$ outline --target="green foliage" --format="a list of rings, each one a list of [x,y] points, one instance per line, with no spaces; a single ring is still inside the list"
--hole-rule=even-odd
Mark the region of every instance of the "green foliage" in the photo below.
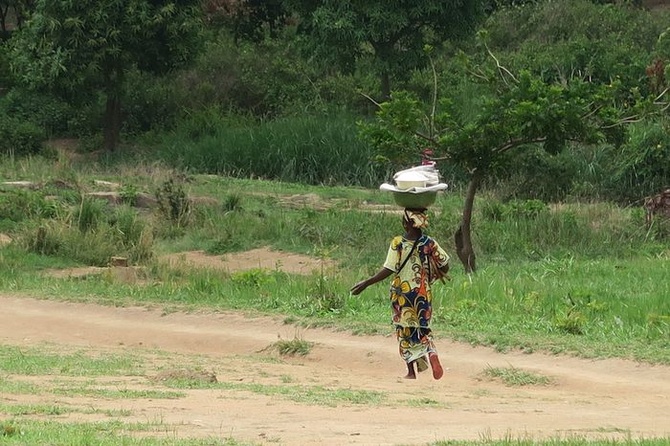
[[[484,217],[488,220],[499,222],[504,221],[508,221],[522,219],[533,219],[537,218],[542,214],[548,212],[548,207],[542,200],[512,200],[505,203],[488,200],[483,202],[481,212]]]
[[[155,194],[158,202],[159,211],[167,220],[178,228],[187,226],[190,220],[191,212],[191,203],[185,190],[182,183],[175,182],[174,178],[170,178],[162,184]]]
[[[12,40],[13,67],[17,73],[23,68],[23,80],[32,85],[41,84],[50,84],[66,72],[65,86],[76,87],[94,80],[100,85],[104,77],[117,72],[121,73],[134,66],[146,71],[163,72],[177,62],[181,62],[194,47],[199,26],[195,2],[182,2],[178,8],[174,2],[166,1],[152,3],[140,0],[118,0],[113,2],[100,1],[95,4],[86,4],[38,1],[32,19]],[[43,55],[41,59],[30,59],[38,55]],[[33,51],[21,54],[21,49]],[[124,68],[118,64],[128,64]],[[117,84],[123,79],[116,79]]]
[[[285,356],[293,356],[297,355],[304,356],[308,355],[312,349],[314,345],[314,343],[296,337],[291,340],[286,340],[282,339],[272,344],[271,348],[277,351],[280,355]]]
[[[47,136],[54,137],[65,135],[68,129],[68,122],[74,114],[73,110],[69,104],[50,93],[45,91],[37,91],[15,88],[10,91],[0,99],[0,114],[5,114],[15,120],[26,123],[29,123],[41,129],[41,137]]]
[[[499,195],[505,198],[528,199],[538,199],[548,202],[557,202],[564,201],[573,191],[573,187],[575,183],[584,179],[580,171],[580,156],[584,156],[585,149],[568,146],[561,153],[553,155],[544,151],[538,144],[527,147],[520,147],[515,150],[519,154],[514,156],[514,163],[503,168],[501,172],[492,181]],[[579,157],[574,153],[580,152]]]
[[[15,233],[19,245],[28,251],[42,255],[60,257],[95,266],[106,266],[112,256],[126,256],[133,262],[139,263],[148,261],[153,256],[153,237],[152,232],[145,220],[139,218],[136,211],[123,207],[116,209],[110,214],[105,202],[85,197],[73,207],[69,205],[67,196],[46,198],[40,191],[10,191],[0,194],[0,218],[14,223],[5,228]]]
[[[410,165],[420,159],[421,154],[424,149],[428,148],[426,138],[419,136],[424,132],[429,138],[435,136],[423,130],[426,129],[431,130],[431,124],[426,116],[422,111],[422,105],[417,97],[409,92],[400,91],[395,93],[392,101],[385,102],[380,105],[376,115],[378,120],[374,122],[366,121],[359,121],[359,135],[367,143],[374,147],[377,153],[376,162],[389,165],[393,168]]]
[[[620,257],[627,257],[644,249],[645,254],[653,256],[663,251],[662,244],[658,244],[652,240],[645,240],[648,236],[641,213],[631,209],[620,210],[611,204],[571,205],[552,206],[549,210],[542,202],[530,201],[515,201],[504,203],[482,197],[477,218],[481,218],[476,225],[474,237],[481,253],[487,257],[512,259],[527,258],[541,259],[547,256],[558,255],[577,255],[589,258],[598,258],[611,256]]]
[[[511,149],[538,142],[550,154],[557,154],[568,140],[580,140],[584,142],[596,142],[609,136],[601,128],[615,124],[617,109],[612,107],[612,97],[608,87],[575,80],[568,84],[546,83],[526,70],[515,76],[505,71],[500,75],[495,65],[474,67],[469,70],[480,70],[482,104],[475,118],[462,116],[456,104],[448,100],[441,101],[436,115],[430,111],[430,105],[425,105],[401,93],[390,102],[396,105],[385,105],[380,108],[376,122],[362,124],[361,136],[374,147],[380,155],[398,163],[404,161],[408,152],[416,149],[417,142],[431,143],[438,149],[437,156],[447,157],[449,161],[466,171],[486,175],[511,166],[514,159]],[[407,141],[414,141],[410,148]]]
[[[38,220],[48,218],[55,218],[60,215],[63,210],[63,204],[57,201],[48,199],[40,192],[30,190],[14,189],[0,192],[0,220],[8,220],[14,222],[20,222],[33,219]]]
[[[107,102],[105,125],[106,147],[111,149],[115,147],[120,129],[120,99],[126,87],[126,74],[133,69],[157,73],[164,73],[181,64],[195,53],[200,29],[199,2],[192,0],[176,3],[170,0],[151,2],[143,0],[125,0],[86,2],[56,2],[41,0],[36,3],[34,14],[10,41],[10,57],[12,69],[19,82],[32,88],[49,89],[66,95],[80,103],[96,102],[98,96],[103,96]]]
[[[26,122],[4,114],[0,111],[0,154],[8,154],[14,156],[23,156],[38,153],[42,148],[42,142],[44,138],[44,132],[37,126],[30,122]]]
[[[628,139],[624,145],[614,153],[610,167],[612,174],[606,196],[613,200],[617,200],[623,203],[633,203],[648,195],[654,194],[670,185],[670,125],[670,119],[665,118],[631,125]]]
[[[481,15],[484,1],[448,1],[436,2],[428,0],[415,1],[389,8],[387,2],[378,0],[365,2],[343,1],[338,2],[298,0],[291,2],[302,21],[299,30],[309,36],[309,49],[319,54],[321,60],[352,72],[357,61],[372,52],[374,61],[372,66],[382,77],[380,92],[387,98],[390,92],[388,76],[401,77],[412,70],[427,65],[424,49],[426,45],[438,45],[446,40],[459,38],[472,32]]]
[[[548,377],[519,369],[514,367],[493,367],[489,365],[486,368],[483,373],[484,376],[493,379],[498,379],[508,386],[548,385],[551,381]]]
[[[127,75],[127,87],[122,98],[124,118],[122,129],[126,135],[138,135],[153,130],[165,130],[170,128],[182,113],[182,109],[189,104],[190,93],[176,88],[174,76],[161,76],[132,69]]]
[[[197,123],[187,121],[177,129],[177,134],[173,135],[160,146],[156,155],[167,163],[179,168],[188,168],[198,172],[226,174],[241,177],[257,177],[310,184],[335,184],[378,185],[385,176],[385,171],[370,164],[372,154],[369,148],[357,140],[353,118],[349,115],[289,117],[251,125],[228,125],[225,118],[212,111],[195,116]]]
[[[534,2],[519,8],[506,8],[491,16],[486,26],[491,47],[496,53],[503,52],[509,69],[528,69],[549,81],[564,79],[568,80],[576,77],[599,83],[607,83],[616,77],[623,86],[622,93],[639,88],[647,92],[648,84],[639,81],[644,77],[644,69],[652,60],[651,53],[659,36],[668,26],[662,12],[653,12],[640,8],[597,4],[588,0],[568,0],[563,2]]]
[[[81,202],[76,212],[73,217],[79,230],[83,233],[85,233],[96,229],[100,221],[103,220],[106,209],[106,204],[104,201],[88,197],[84,197]]]
[[[144,263],[150,260],[153,256],[153,232],[146,220],[140,216],[136,210],[130,207],[125,206],[117,209],[113,215],[109,220],[110,229],[116,230],[114,239],[119,247],[123,249],[123,252],[128,254],[132,263]]]
[[[134,185],[129,183],[121,186],[119,193],[122,203],[126,204],[130,206],[135,206],[139,193],[139,189]]]
[[[269,118],[291,115],[301,115],[339,109],[343,107],[362,108],[366,100],[355,92],[358,86],[355,78],[339,76],[331,73],[328,67],[322,67],[303,58],[295,48],[294,36],[285,33],[277,39],[267,40],[262,43],[235,42],[228,34],[220,33],[205,42],[202,52],[193,65],[179,74],[170,86],[189,116],[212,111],[216,113],[231,112],[258,117]]]

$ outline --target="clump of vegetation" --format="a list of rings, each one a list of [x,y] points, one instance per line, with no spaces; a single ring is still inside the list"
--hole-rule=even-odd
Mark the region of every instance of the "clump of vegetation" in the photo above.
[[[191,216],[191,202],[182,184],[171,178],[162,184],[162,185],[156,192],[156,196],[160,213],[164,217],[172,224],[179,228],[184,228],[189,224]]]
[[[2,432],[2,436],[5,437],[11,437],[15,435],[19,432],[17,428],[14,424],[8,423],[4,423],[0,424],[0,432]]]
[[[538,374],[526,371],[513,367],[493,367],[489,365],[483,372],[483,376],[492,379],[498,379],[508,386],[547,385],[551,383],[551,378]]]
[[[305,356],[310,353],[315,343],[304,340],[298,337],[295,337],[290,340],[281,339],[271,345],[268,349],[276,351],[283,356]]]

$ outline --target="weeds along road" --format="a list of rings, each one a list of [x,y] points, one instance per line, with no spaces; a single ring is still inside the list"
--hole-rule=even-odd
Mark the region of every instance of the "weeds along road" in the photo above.
[[[488,348],[478,348],[436,339],[446,371],[440,382],[423,373],[415,382],[401,379],[405,371],[393,336],[357,336],[328,330],[297,328],[269,318],[250,318],[241,314],[165,313],[160,309],[120,308],[1,295],[0,300],[3,310],[0,344],[63,354],[82,352],[89,356],[133,354],[144,371],[136,376],[24,376],[8,374],[5,380],[27,380],[41,387],[39,393],[0,394],[2,405],[55,404],[70,408],[89,408],[51,417],[62,422],[109,420],[120,410],[127,414],[120,422],[159,422],[161,428],[150,435],[174,438],[231,438],[256,444],[314,445],[371,444],[379,445],[422,444],[448,439],[589,437],[594,438],[631,438],[670,437],[670,367],[649,365],[620,360],[593,360],[522,353],[500,354]],[[175,389],[185,394],[178,398],[106,398],[61,394],[48,390],[58,382],[84,380],[102,388],[169,389],[160,377],[204,371],[216,376],[217,383],[193,389]],[[482,375],[491,367],[512,368],[548,377],[550,384],[511,387]],[[279,338],[291,340],[297,337],[316,344],[307,356],[282,358],[271,347]]]

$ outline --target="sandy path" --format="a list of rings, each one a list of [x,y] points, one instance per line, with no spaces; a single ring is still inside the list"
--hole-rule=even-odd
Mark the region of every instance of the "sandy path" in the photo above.
[[[198,355],[213,364],[219,382],[301,386],[383,393],[387,397],[382,404],[340,404],[335,407],[298,402],[238,389],[187,390],[184,399],[89,400],[84,402],[96,408],[123,409],[133,413],[123,421],[147,421],[159,419],[171,426],[170,437],[228,437],[260,444],[319,445],[365,444],[370,445],[421,444],[442,440],[516,437],[542,438],[573,435],[611,438],[627,436],[646,438],[670,435],[670,367],[645,365],[621,360],[587,360],[538,354],[503,354],[437,339],[444,365],[449,368],[440,382],[425,374],[412,382],[399,379],[405,369],[397,354],[395,339],[382,336],[359,336],[319,329],[299,329],[269,318],[247,318],[238,314],[167,314],[143,308],[120,308],[39,300],[6,295],[0,297],[2,312],[0,335],[1,344],[22,346],[46,343],[57,346],[83,348],[94,351],[158,350],[183,355]],[[513,367],[548,376],[554,383],[544,386],[511,387],[481,378],[481,372],[488,367]],[[292,339],[296,336],[318,343],[307,357],[278,361],[258,360],[271,353],[261,351],[279,338]],[[27,395],[0,395],[1,402],[17,404],[38,397]],[[77,398],[60,397],[59,403],[82,404]],[[65,421],[87,418],[76,413],[65,416]],[[135,377],[127,385],[143,385],[143,377]]]

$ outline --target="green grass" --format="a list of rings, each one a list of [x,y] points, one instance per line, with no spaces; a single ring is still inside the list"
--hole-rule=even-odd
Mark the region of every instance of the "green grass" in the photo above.
[[[0,444],[16,446],[40,445],[59,446],[86,446],[94,444],[98,446],[206,446],[247,446],[255,444],[248,442],[240,442],[231,438],[181,439],[176,438],[170,431],[171,427],[158,422],[154,423],[123,423],[115,421],[88,423],[65,423],[50,421],[41,421],[19,418],[0,421]]]
[[[355,405],[372,405],[376,406],[385,404],[388,398],[387,394],[383,392],[366,390],[350,389],[331,389],[320,386],[312,386],[296,385],[284,383],[281,385],[271,385],[251,383],[219,383],[213,387],[241,391],[246,391],[262,395],[281,398],[287,400],[305,404],[332,407]]]
[[[50,298],[118,305],[157,305],[170,312],[181,309],[234,310],[282,315],[290,324],[337,327],[361,334],[389,332],[387,287],[380,283],[359,296],[349,296],[350,285],[378,271],[392,236],[402,231],[398,215],[388,212],[367,212],[366,204],[384,204],[393,210],[392,197],[375,189],[320,186],[209,175],[181,174],[158,164],[124,163],[122,158],[102,166],[63,164],[49,172],[47,162],[38,158],[0,160],[0,171],[6,179],[32,179],[48,185],[61,178],[74,188],[59,192],[58,188],[0,195],[5,199],[3,231],[16,241],[0,250],[0,291]],[[479,268],[477,275],[466,275],[455,257],[452,234],[458,222],[463,198],[455,191],[438,197],[428,231],[453,255],[451,281],[434,287],[434,323],[436,334],[505,351],[512,349],[570,354],[588,357],[618,357],[670,365],[670,283],[664,279],[670,269],[668,238],[643,229],[640,210],[619,208],[607,203],[583,204],[575,203],[546,207],[534,202],[498,203],[492,193],[481,192],[472,227]],[[165,253],[199,249],[215,255],[263,246],[335,260],[341,268],[301,277],[276,271],[253,270],[232,274],[165,266],[155,260]],[[138,212],[125,207],[101,210],[73,196],[98,188],[94,180],[101,178],[152,195],[173,179],[171,193],[210,198],[209,202],[197,202],[189,212],[188,219],[175,223],[157,210]],[[58,279],[41,274],[43,269],[105,263],[111,254],[128,254],[132,262],[145,265],[141,283],[122,283],[108,275],[74,279]],[[47,245],[58,249],[38,251],[32,248],[40,227],[46,228]],[[20,212],[26,202],[32,206],[30,213]]]
[[[291,340],[286,340],[282,339],[272,344],[271,349],[276,350],[280,355],[285,356],[296,356],[294,355],[304,356],[308,355],[312,349],[314,343],[299,338],[295,338]]]
[[[508,386],[546,385],[551,383],[551,379],[548,377],[519,369],[514,367],[495,367],[487,366],[483,372],[483,376],[492,379],[498,379]]]
[[[372,156],[371,148],[362,143],[357,137],[356,117],[344,115],[329,116],[294,116],[250,126],[236,126],[224,121],[211,123],[206,132],[199,123],[195,128],[187,121],[169,135],[165,136],[153,156],[179,167],[206,173],[215,173],[246,178],[258,176],[296,183],[315,184],[353,184],[370,186],[379,183],[380,175],[368,162]]]
[[[141,363],[135,356],[114,354],[91,357],[84,350],[68,354],[58,354],[43,348],[33,347],[27,347],[21,348],[12,346],[0,345],[0,372],[25,375],[48,375],[52,373],[57,373],[64,376],[94,376],[117,375],[137,375],[142,373]]]

